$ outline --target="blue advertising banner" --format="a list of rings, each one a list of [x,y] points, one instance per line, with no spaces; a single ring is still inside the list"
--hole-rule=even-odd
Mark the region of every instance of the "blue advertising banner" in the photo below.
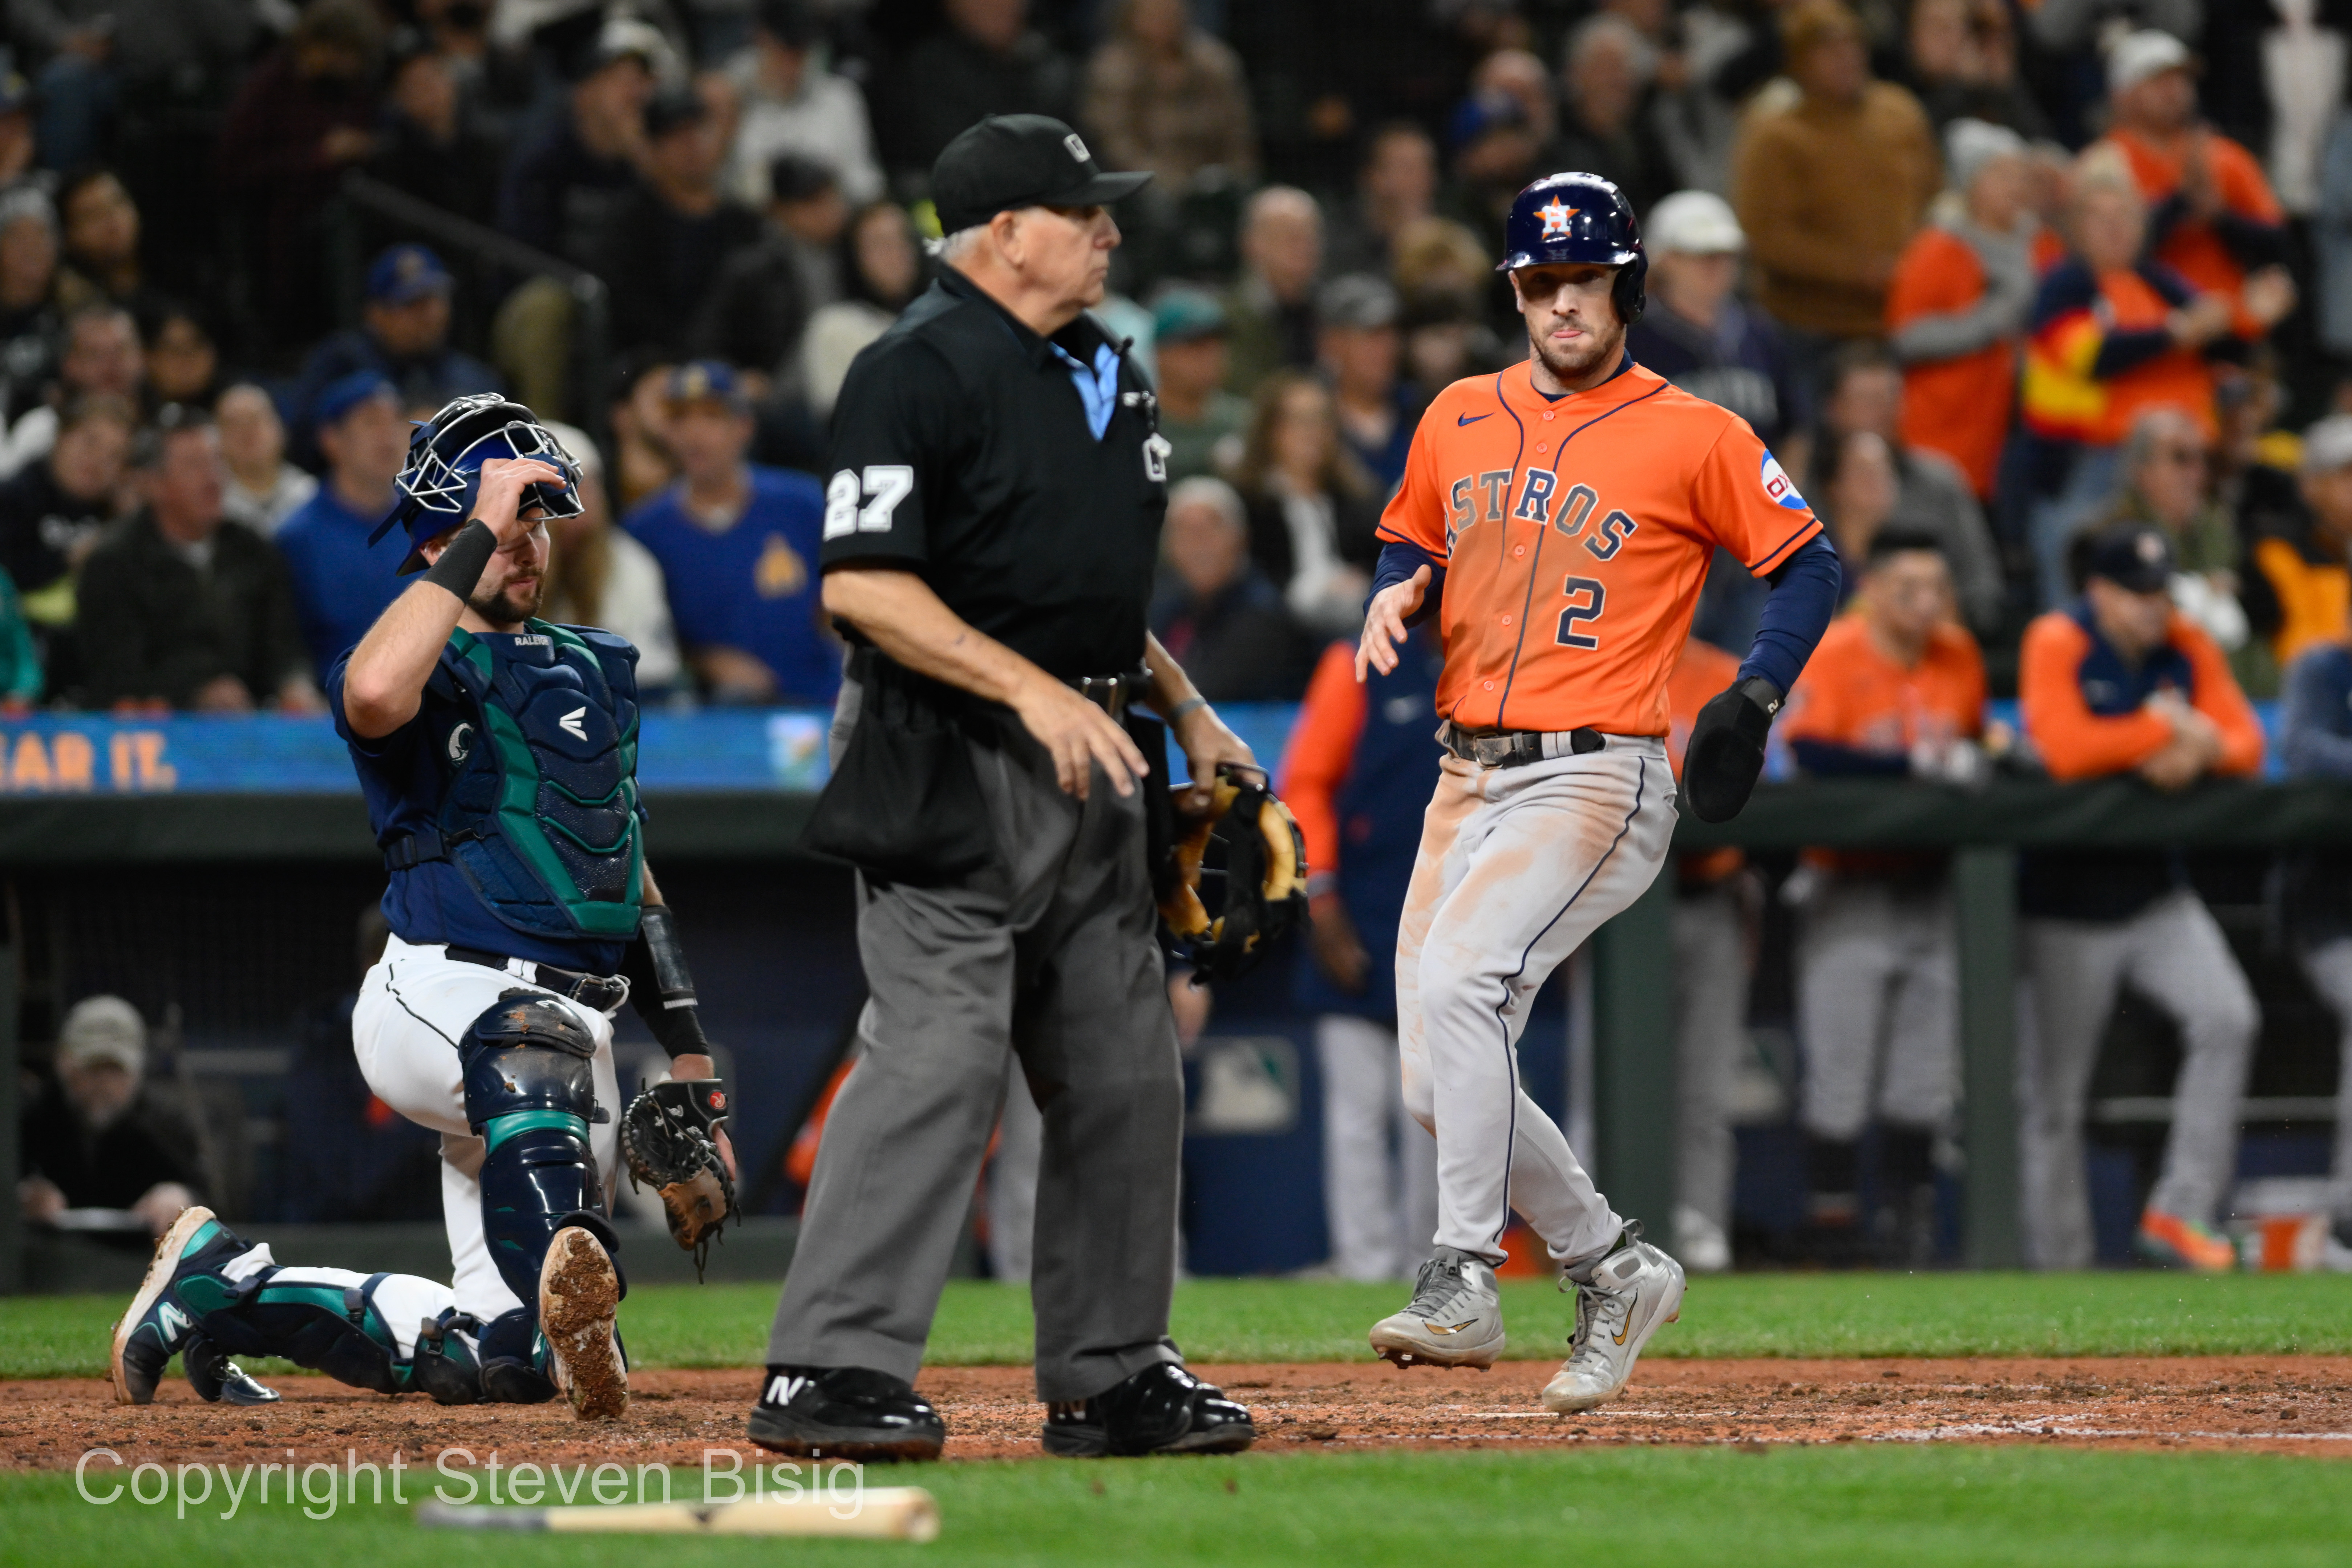
[[[0,722],[0,796],[162,794],[356,795],[357,787],[344,747],[326,721],[263,714],[125,719],[96,714],[42,713]],[[642,784],[655,793],[815,792],[829,776],[824,748],[830,711],[794,708],[646,714],[639,753]],[[1235,704],[1220,711],[1269,768],[1278,763],[1297,710],[1291,704]],[[2278,703],[2255,704],[2272,743],[2264,772],[2282,774],[2275,744]],[[1784,750],[1775,746],[1768,777],[1791,776]],[[1991,703],[1991,716],[2014,725],[2018,719],[2014,701]],[[1171,747],[1170,773],[1181,778],[1189,770]]]
[[[0,721],[0,796],[176,794],[356,795],[357,786],[344,745],[326,720],[258,714],[124,719],[100,714],[42,713]],[[827,778],[825,739],[831,713],[818,710],[723,710],[685,713],[648,712],[642,721],[640,781],[652,792],[814,792]],[[1277,760],[1297,710],[1288,704],[1237,705],[1225,716],[1270,767]],[[1184,773],[1181,755],[1171,759],[1175,773]]]

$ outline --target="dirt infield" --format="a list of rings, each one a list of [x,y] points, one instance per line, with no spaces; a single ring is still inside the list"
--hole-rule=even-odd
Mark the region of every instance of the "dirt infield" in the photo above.
[[[1536,1403],[1549,1364],[1509,1362],[1485,1374],[1345,1363],[1206,1366],[1199,1369],[1254,1408],[1267,1450],[1358,1449],[1402,1446],[1526,1447],[1600,1444],[1772,1444],[1860,1441],[2025,1443],[2260,1450],[2352,1458],[2352,1357],[2265,1357],[2054,1359],[1647,1361],[1616,1405],[1573,1418],[1549,1416]],[[626,1421],[590,1426],[572,1420],[567,1406],[437,1408],[418,1395],[389,1400],[310,1376],[275,1378],[284,1402],[253,1410],[205,1405],[175,1376],[151,1407],[115,1406],[102,1379],[0,1383],[0,1468],[69,1468],[90,1447],[111,1448],[126,1462],[270,1463],[389,1459],[396,1448],[410,1465],[430,1465],[444,1448],[562,1465],[606,1460],[699,1467],[710,1447],[757,1453],[741,1440],[743,1413],[757,1391],[753,1373],[641,1372]],[[921,1384],[949,1418],[950,1458],[1036,1457],[1039,1417],[1025,1368],[930,1369]]]

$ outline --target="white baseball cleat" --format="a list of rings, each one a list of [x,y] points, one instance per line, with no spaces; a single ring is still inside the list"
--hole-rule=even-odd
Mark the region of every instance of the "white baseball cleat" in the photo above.
[[[1415,1292],[1404,1310],[1377,1322],[1369,1332],[1370,1344],[1381,1356],[1402,1367],[1416,1364],[1488,1369],[1507,1344],[1494,1269],[1482,1259],[1454,1248],[1440,1247],[1420,1270]]]
[[[625,1415],[628,1405],[626,1367],[614,1328],[620,1287],[617,1271],[604,1246],[588,1230],[573,1225],[555,1233],[543,1261],[539,1294],[539,1327],[548,1348],[551,1375],[582,1420],[614,1420]]]
[[[1624,1387],[1633,1366],[1656,1328],[1677,1319],[1686,1283],[1683,1267],[1660,1249],[1639,1239],[1639,1225],[1631,1225],[1621,1237],[1619,1247],[1592,1268],[1589,1282],[1563,1279],[1562,1289],[1574,1289],[1578,1303],[1570,1356],[1542,1392],[1541,1402],[1547,1409],[1563,1415],[1592,1409],[1615,1397]]]

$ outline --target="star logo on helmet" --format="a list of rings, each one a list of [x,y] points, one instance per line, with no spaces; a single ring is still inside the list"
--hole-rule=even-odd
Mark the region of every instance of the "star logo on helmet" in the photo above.
[[[1570,221],[1580,209],[1566,207],[1559,198],[1556,196],[1546,206],[1537,209],[1536,216],[1542,220],[1541,238],[1547,240],[1556,237],[1567,237],[1570,231]]]

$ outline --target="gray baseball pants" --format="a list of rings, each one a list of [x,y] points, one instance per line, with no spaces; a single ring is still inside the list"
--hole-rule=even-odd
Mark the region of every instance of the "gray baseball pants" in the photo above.
[[[1729,1230],[1736,1149],[1727,1100],[1746,1042],[1746,1020],[1749,972],[1744,918],[1731,883],[1678,895],[1673,919],[1676,982],[1675,997],[1678,1080],[1677,1200],[1722,1232]]]
[[[2089,1081],[2119,987],[2126,981],[2171,1016],[2181,1035],[2185,1057],[2175,1086],[2173,1122],[2149,1208],[2210,1224],[2234,1177],[2241,1102],[2260,1014],[2250,988],[2216,921],[2193,891],[2171,892],[2126,921],[2104,922],[2029,918],[2021,922],[2022,949],[2034,995],[2026,1028],[2021,1032],[2018,1074],[2024,1236],[2029,1264],[2044,1268],[2087,1268],[2095,1258],[2083,1136]]]
[[[859,1026],[866,1052],[833,1104],[768,1349],[772,1364],[868,1367],[913,1380],[953,1252],[969,1215],[981,1163],[1005,1095],[1007,1055],[1017,1056],[1042,1114],[1031,1275],[1038,1398],[1051,1403],[1087,1399],[1153,1363],[1180,1359],[1166,1336],[1173,1280],[1183,1090],[1143,847],[1142,795],[1119,797],[1097,766],[1086,803],[1062,793],[1044,750],[1008,721],[1001,745],[972,750],[1000,851],[998,863],[956,884],[926,889],[858,879],[858,940],[870,997]],[[854,717],[856,687],[845,688],[842,712]]]
[[[1948,1120],[1957,1099],[1958,1055],[1957,936],[1944,886],[1898,887],[1878,879],[1830,877],[1807,907],[1798,956],[1798,1004],[1806,1065],[1800,1122],[1817,1138],[1854,1141],[1872,1119],[1915,1129],[1935,1131]]]
[[[1432,1243],[1437,1224],[1436,1146],[1432,1135],[1405,1111],[1398,1048],[1393,1030],[1374,1019],[1328,1013],[1317,1018],[1315,1038],[1323,1087],[1323,1179],[1331,1265],[1342,1279],[1369,1281],[1411,1279]]]
[[[2352,937],[2342,937],[2303,950],[2304,966],[2315,988],[2339,1021],[2340,1059],[2329,1199],[2332,1213],[2338,1217],[2352,1216]]]

